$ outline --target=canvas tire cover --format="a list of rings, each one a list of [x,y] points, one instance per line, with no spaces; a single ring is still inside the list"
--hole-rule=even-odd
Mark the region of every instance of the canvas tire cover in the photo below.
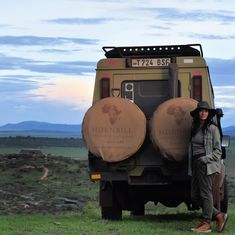
[[[137,105],[126,99],[120,98],[108,97],[97,102],[86,112],[83,122],[83,137],[87,147],[90,152],[108,162],[117,162],[128,158],[138,151],[144,141],[146,133],[146,119],[144,113],[139,109]]]
[[[155,111],[152,118],[151,123],[151,138],[155,146],[157,146],[164,157],[170,160],[180,161],[184,160],[187,155],[188,151],[188,144],[190,139],[190,135],[192,122],[192,118],[189,112],[196,108],[198,102],[196,100],[188,98],[175,98],[167,101],[161,104]]]

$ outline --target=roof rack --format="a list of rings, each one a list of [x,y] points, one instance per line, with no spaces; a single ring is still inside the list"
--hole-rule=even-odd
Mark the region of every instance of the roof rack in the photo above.
[[[187,44],[185,45],[177,45],[155,46],[142,46],[120,47],[112,47],[106,46],[108,47],[102,47],[103,51],[105,52],[105,56],[108,58],[112,58],[133,57],[152,57],[173,56],[202,56],[203,58],[203,53],[201,44]]]

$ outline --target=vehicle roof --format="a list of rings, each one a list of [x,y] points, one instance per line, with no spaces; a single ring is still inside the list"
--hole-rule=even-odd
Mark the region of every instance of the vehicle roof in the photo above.
[[[199,56],[203,57],[203,53],[202,48],[200,44],[188,44],[184,45],[176,45],[154,46],[132,46],[122,47],[104,46],[102,49],[104,50],[106,58],[112,58],[133,57],[153,57],[174,56]]]

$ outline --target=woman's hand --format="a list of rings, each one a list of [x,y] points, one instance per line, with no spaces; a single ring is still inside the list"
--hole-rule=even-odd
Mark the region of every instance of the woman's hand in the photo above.
[[[199,158],[198,161],[203,162],[201,163],[207,164],[209,160],[207,156],[203,156]]]

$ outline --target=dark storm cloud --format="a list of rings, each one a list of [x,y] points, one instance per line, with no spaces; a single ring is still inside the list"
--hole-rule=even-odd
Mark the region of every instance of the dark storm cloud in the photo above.
[[[71,43],[82,45],[93,45],[97,44],[98,40],[94,39],[78,38],[55,37],[48,37],[28,36],[0,36],[0,45],[4,45],[23,46],[39,46],[56,45],[60,45],[64,44]]]

